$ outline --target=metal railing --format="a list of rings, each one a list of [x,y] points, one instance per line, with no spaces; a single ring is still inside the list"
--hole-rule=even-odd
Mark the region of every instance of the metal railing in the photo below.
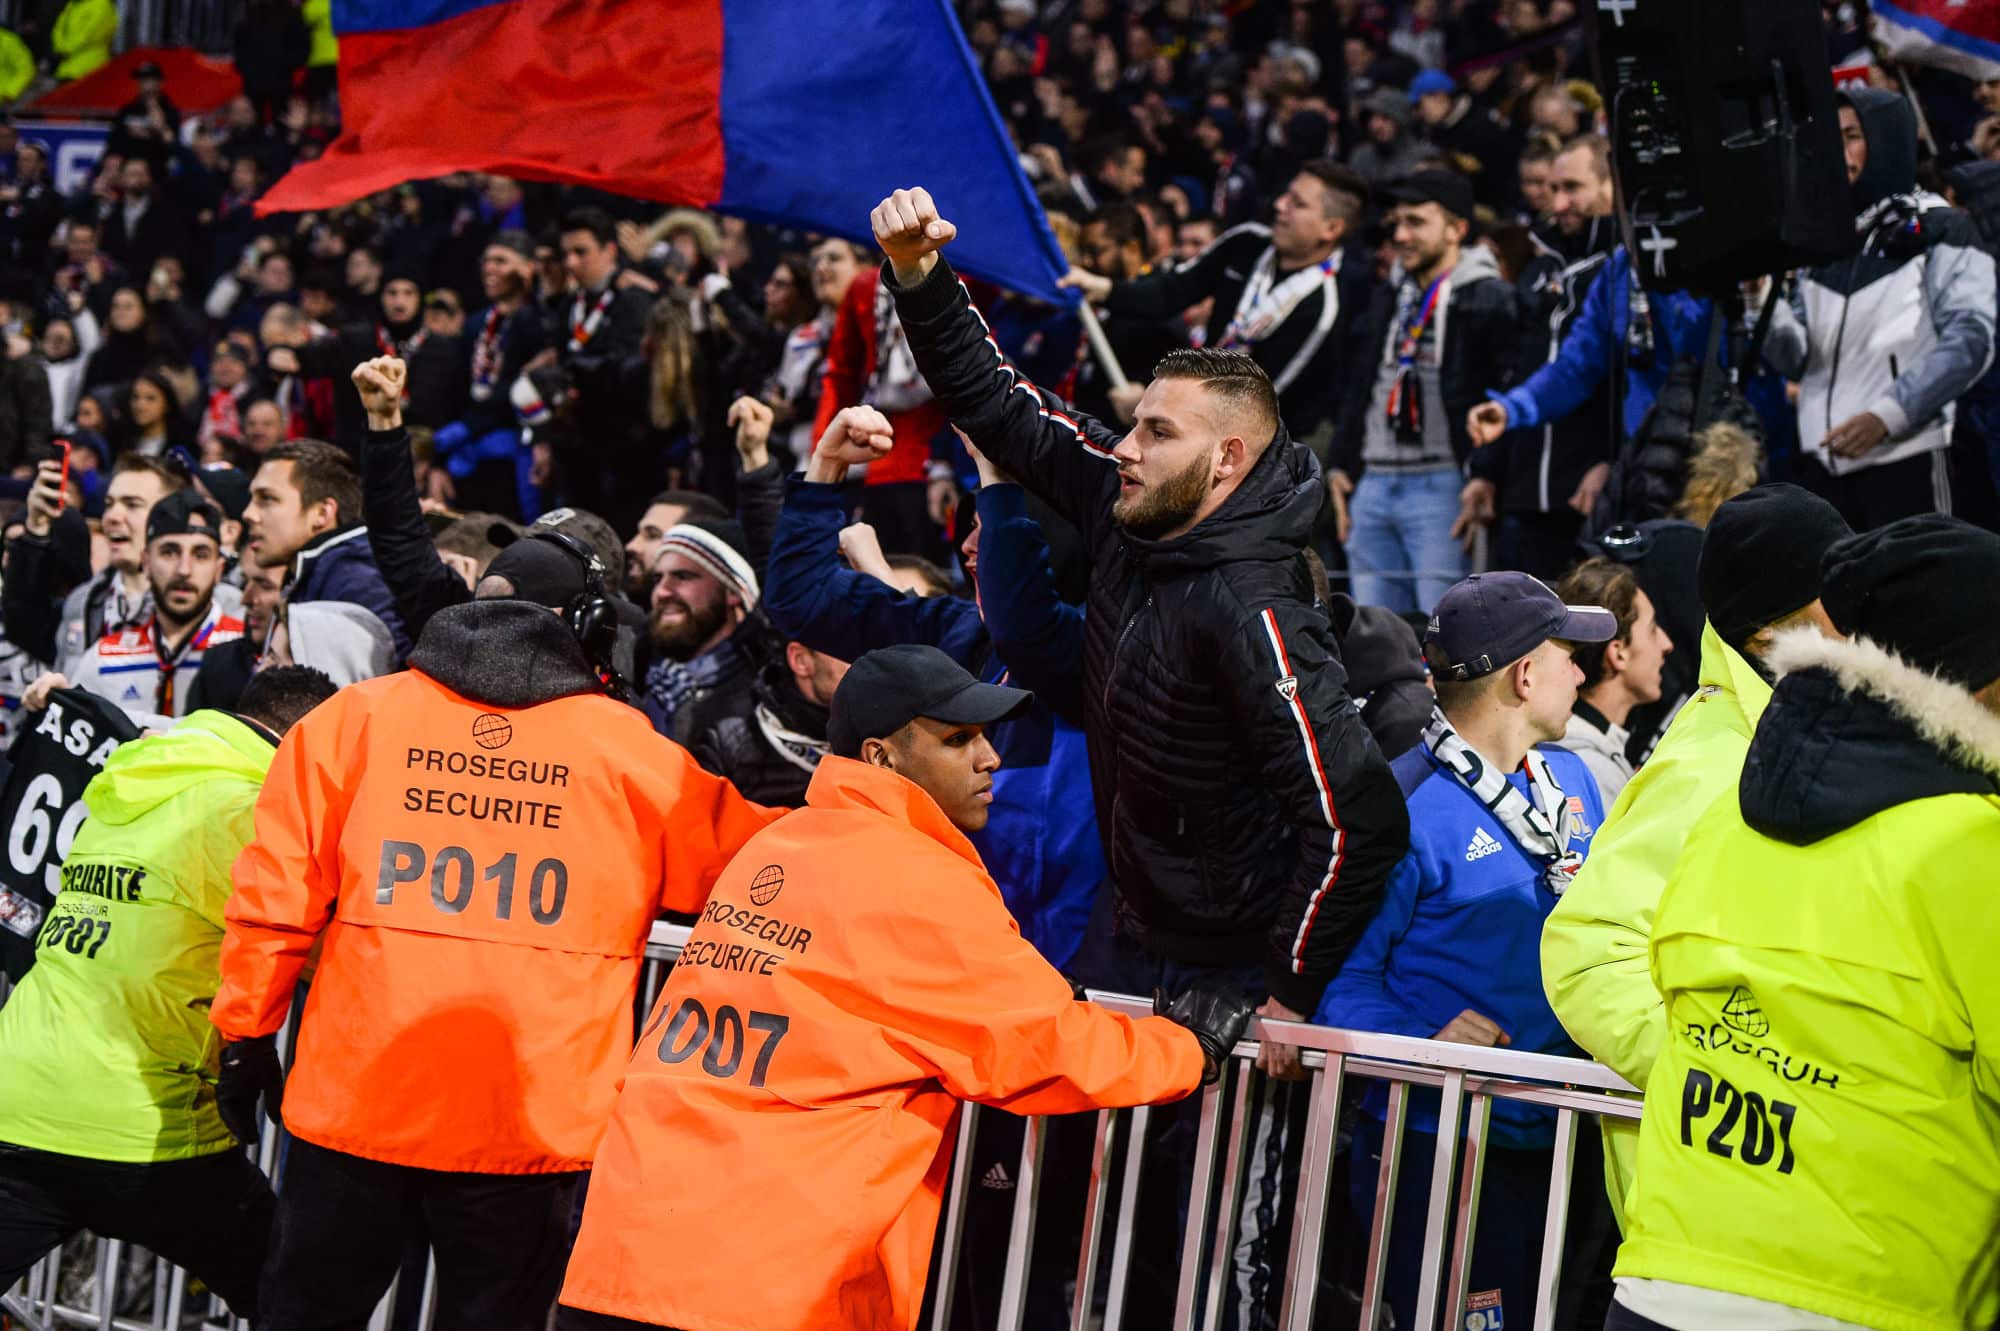
[[[1552,1107],[1556,1116],[1533,1331],[1553,1331],[1579,1117],[1639,1117],[1638,1093],[1609,1069],[1583,1060],[1257,1019],[1234,1051],[1228,1075],[1201,1092],[1193,1178],[1181,1244],[1174,1331],[1219,1331],[1261,1077],[1255,1059],[1264,1038],[1299,1048],[1310,1080],[1301,1160],[1279,1314],[1282,1331],[1308,1331],[1314,1324],[1339,1125],[1353,1085],[1363,1079],[1388,1083],[1387,1113],[1361,1292],[1359,1327],[1377,1327],[1385,1300],[1390,1222],[1395,1210],[1411,1086],[1439,1091],[1435,1157],[1428,1188],[1416,1331],[1466,1326],[1470,1271],[1496,1100]],[[1089,1331],[1103,1294],[1101,1331],[1122,1331],[1127,1311],[1142,1160],[1154,1105],[1097,1113],[1069,1321],[1072,1331]],[[139,1283],[155,1291],[150,1319],[114,1313],[135,1282],[121,1273],[122,1244],[99,1242],[89,1305],[66,1305],[58,1295],[60,1253],[52,1254],[0,1300],[0,1309],[29,1331],[99,1326],[107,1331],[183,1331],[186,1275],[157,1258]],[[997,1331],[1021,1331],[1026,1314],[1049,1120],[1024,1119]],[[974,1145],[983,1117],[1003,1112],[963,1105],[939,1244],[932,1330],[947,1328],[961,1280]],[[654,926],[638,994],[641,1016],[655,998],[690,931],[662,921]],[[429,1331],[436,1292],[434,1262],[417,1294],[416,1331]],[[399,1290],[393,1286],[371,1320],[371,1331],[410,1325],[410,1316],[396,1317]],[[1093,991],[1091,1001],[1135,1017],[1151,1013],[1150,1002]],[[200,1326],[222,1331],[233,1325],[211,1297]],[[262,1142],[259,1160],[268,1173],[279,1159],[279,1133]]]

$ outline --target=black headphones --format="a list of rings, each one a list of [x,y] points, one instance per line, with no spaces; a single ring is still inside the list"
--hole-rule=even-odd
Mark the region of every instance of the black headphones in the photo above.
[[[551,528],[531,529],[527,536],[554,544],[579,562],[584,574],[585,588],[561,613],[593,666],[615,678],[612,658],[618,626],[617,609],[605,587],[605,569],[601,559],[588,545],[565,533]]]

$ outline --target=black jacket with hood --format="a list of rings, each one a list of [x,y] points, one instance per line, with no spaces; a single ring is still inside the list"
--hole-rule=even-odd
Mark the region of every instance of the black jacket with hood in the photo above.
[[[1325,613],[1316,604],[1301,552],[1325,498],[1320,468],[1282,428],[1239,486],[1217,511],[1181,537],[1146,539],[1126,533],[1111,515],[1120,486],[1111,451],[1121,436],[1030,384],[1000,356],[951,267],[941,260],[923,282],[901,289],[884,269],[918,367],[958,427],[1000,467],[1052,506],[1083,533],[1091,565],[1084,642],[1085,725],[1100,829],[1124,920],[1155,956],[1216,967],[1263,963],[1267,991],[1287,1008],[1309,1013],[1376,911],[1387,876],[1408,847],[1408,817],[1394,778],[1354,707]]]
[[[1899,805],[1953,794],[2000,800],[2000,722],[1961,686],[1921,670],[1867,639],[1829,640],[1809,628],[1782,634],[1767,661],[1781,676],[1752,738],[1739,789],[1740,809],[1747,825],[1764,835],[1797,846],[1813,845]]]

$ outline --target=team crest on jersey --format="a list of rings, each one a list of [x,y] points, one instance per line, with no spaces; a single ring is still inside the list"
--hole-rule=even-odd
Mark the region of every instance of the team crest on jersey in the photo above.
[[[1277,680],[1275,686],[1276,690],[1285,701],[1289,703],[1295,699],[1298,689],[1298,680],[1296,676],[1287,675]]]
[[[1590,837],[1594,830],[1585,817],[1584,803],[1579,796],[1568,796],[1566,802],[1570,818],[1571,831],[1574,836],[1585,838]]]

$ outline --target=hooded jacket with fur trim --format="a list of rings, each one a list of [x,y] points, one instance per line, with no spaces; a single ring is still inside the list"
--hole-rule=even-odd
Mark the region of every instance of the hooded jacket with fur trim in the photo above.
[[[1781,677],[1751,744],[1739,790],[1717,800],[1694,828],[1660,902],[1652,933],[1652,973],[1666,1003],[1667,1037],[1648,1084],[1636,1181],[1627,1199],[1627,1236],[1615,1274],[1683,1285],[1679,1298],[1718,1325],[1732,1295],[1760,1299],[1887,1331],[1932,1331],[1993,1325],[2000,1310],[2000,983],[1992,964],[2000,934],[1992,897],[2000,854],[2000,717],[1970,694],[1865,639],[1829,641],[1808,628],[1782,635],[1767,662]]]

